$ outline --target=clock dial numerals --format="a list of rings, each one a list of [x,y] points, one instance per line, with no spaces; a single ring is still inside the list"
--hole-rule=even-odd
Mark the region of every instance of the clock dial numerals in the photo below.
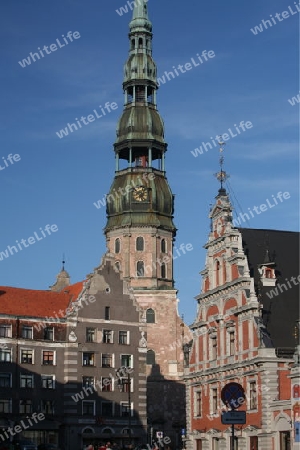
[[[140,201],[138,202],[146,201],[148,197],[148,193],[146,188],[144,187],[138,187],[133,190],[133,197],[135,201]]]

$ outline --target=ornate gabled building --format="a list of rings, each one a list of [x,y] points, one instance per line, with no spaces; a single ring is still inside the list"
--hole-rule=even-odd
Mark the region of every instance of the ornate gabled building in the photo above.
[[[188,427],[187,448],[198,450],[224,450],[232,447],[231,425],[222,424],[221,417],[226,408],[221,399],[222,387],[231,382],[238,382],[244,389],[247,399],[238,409],[246,411],[246,425],[235,425],[234,450],[285,450],[296,449],[298,422],[295,406],[291,401],[292,395],[297,406],[297,372],[299,375],[299,360],[293,357],[295,346],[293,331],[299,316],[299,286],[289,282],[292,278],[296,281],[299,271],[298,251],[299,245],[299,233],[270,230],[238,229],[233,226],[232,209],[228,194],[222,185],[210,214],[211,230],[205,247],[207,251],[205,267],[202,273],[202,291],[196,298],[198,305],[197,318],[192,326],[194,338],[192,346],[185,349],[189,356],[184,375],[187,388],[187,417]]]

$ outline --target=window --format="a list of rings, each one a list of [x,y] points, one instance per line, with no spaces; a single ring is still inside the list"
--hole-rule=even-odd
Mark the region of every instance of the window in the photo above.
[[[202,415],[202,394],[201,390],[196,390],[194,394],[194,405],[195,417],[201,417]]]
[[[232,356],[235,354],[235,334],[233,330],[229,332],[229,337],[228,335],[229,341],[229,355]]]
[[[113,343],[113,331],[111,330],[103,330],[103,343]]]
[[[53,341],[54,339],[54,328],[52,327],[46,327],[44,330],[44,340],[49,340]]]
[[[155,365],[155,352],[153,350],[149,350],[147,351],[146,360],[146,364],[149,365]]]
[[[95,342],[95,328],[86,328],[86,342]]]
[[[105,320],[110,320],[110,307],[108,306],[105,307],[105,312],[104,316]]]
[[[250,381],[249,386],[249,400],[250,400],[249,404],[249,408],[250,410],[257,409],[257,396],[256,381]]]
[[[107,417],[112,417],[113,415],[113,406],[112,402],[108,402],[105,401],[101,402],[101,410],[102,416]]]
[[[137,264],[137,277],[143,277],[144,275],[144,262],[142,261],[138,261]]]
[[[119,331],[119,344],[126,345],[130,344],[129,343],[129,339],[128,332],[126,331]]]
[[[94,366],[95,364],[95,362],[94,353],[90,352],[84,352],[83,355],[83,366]]]
[[[32,400],[28,399],[22,399],[24,400],[20,400],[19,407],[19,413],[22,414],[26,414],[31,413],[33,412],[32,407]]]
[[[4,399],[0,399],[0,413],[11,413],[11,400]]]
[[[142,237],[137,237],[136,242],[136,250],[139,251],[144,251],[144,238]]]
[[[281,431],[280,434],[280,450],[291,450],[291,439],[290,432],[288,431]]]
[[[34,386],[34,380],[33,375],[21,374],[20,377],[20,387],[23,388],[33,388]]]
[[[258,450],[258,437],[256,436],[251,436],[250,439],[250,450]]]
[[[22,338],[25,339],[33,339],[33,328],[29,326],[23,326],[22,329]]]
[[[121,366],[124,367],[128,367],[132,368],[133,367],[132,360],[132,355],[123,354],[122,356],[121,354]]]
[[[42,384],[42,388],[49,389],[55,389],[55,379],[53,375],[41,375]]]
[[[33,354],[34,356],[33,350],[31,350],[23,349],[25,350],[21,350],[21,363],[26,364],[33,364]]]
[[[121,402],[120,405],[120,416],[123,417],[128,417],[130,414],[132,417],[132,413],[131,406],[128,402]]]
[[[102,391],[105,392],[112,392],[113,390],[113,382],[112,378],[106,377],[102,377],[101,384],[102,382]]]
[[[94,381],[94,377],[88,376],[83,376],[82,379],[82,384],[83,388],[94,387],[95,383]]]
[[[162,253],[166,253],[166,241],[167,240],[163,239],[161,241],[161,251]]]
[[[161,278],[166,278],[166,264],[164,263],[162,263],[161,268]]]
[[[9,349],[1,349],[0,347],[0,362],[11,362],[11,350]]]
[[[54,401],[50,400],[42,400],[41,403],[41,411],[43,414],[54,415]]]
[[[54,359],[55,355],[55,352],[53,351],[42,351],[42,364],[45,365],[54,365],[55,363]]]
[[[11,325],[0,325],[0,337],[3,338],[11,338],[12,336],[12,329]]]
[[[115,253],[120,253],[120,240],[118,237],[115,241]]]
[[[11,374],[9,373],[0,373],[0,388],[7,387],[11,388]]]
[[[211,391],[211,405],[210,410],[211,414],[216,414],[218,411],[218,392],[217,388],[212,388]]]
[[[155,311],[153,309],[149,308],[148,310],[147,308],[146,315],[146,322],[149,323],[155,323]]]
[[[217,358],[217,337],[216,335],[212,335],[211,338],[211,358],[212,360],[216,360]]]
[[[82,402],[82,415],[88,415],[95,416],[95,401],[89,401],[85,400],[83,401]]]
[[[112,367],[112,355],[110,354],[102,354],[102,367],[108,367],[106,368]]]
[[[212,440],[212,450],[220,450],[220,443],[219,438],[214,437]],[[231,450],[231,447],[230,448]]]
[[[119,378],[118,382],[118,386],[120,390],[120,392],[128,393],[130,389],[130,393],[132,390],[132,382],[133,380],[127,376],[126,378],[122,377],[123,378]]]

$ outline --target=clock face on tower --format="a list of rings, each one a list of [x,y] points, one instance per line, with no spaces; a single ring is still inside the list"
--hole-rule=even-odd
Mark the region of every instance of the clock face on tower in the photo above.
[[[133,191],[133,197],[135,201],[141,202],[146,201],[148,197],[148,193],[147,188],[143,187],[139,186],[141,187],[136,187]]]

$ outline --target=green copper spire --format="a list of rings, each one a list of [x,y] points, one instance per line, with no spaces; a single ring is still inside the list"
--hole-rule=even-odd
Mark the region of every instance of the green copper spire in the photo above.
[[[148,14],[147,0],[135,0],[132,20],[129,25],[131,32],[136,31],[137,27],[140,31],[143,31],[143,28],[148,31],[152,32],[152,25],[149,19]]]

